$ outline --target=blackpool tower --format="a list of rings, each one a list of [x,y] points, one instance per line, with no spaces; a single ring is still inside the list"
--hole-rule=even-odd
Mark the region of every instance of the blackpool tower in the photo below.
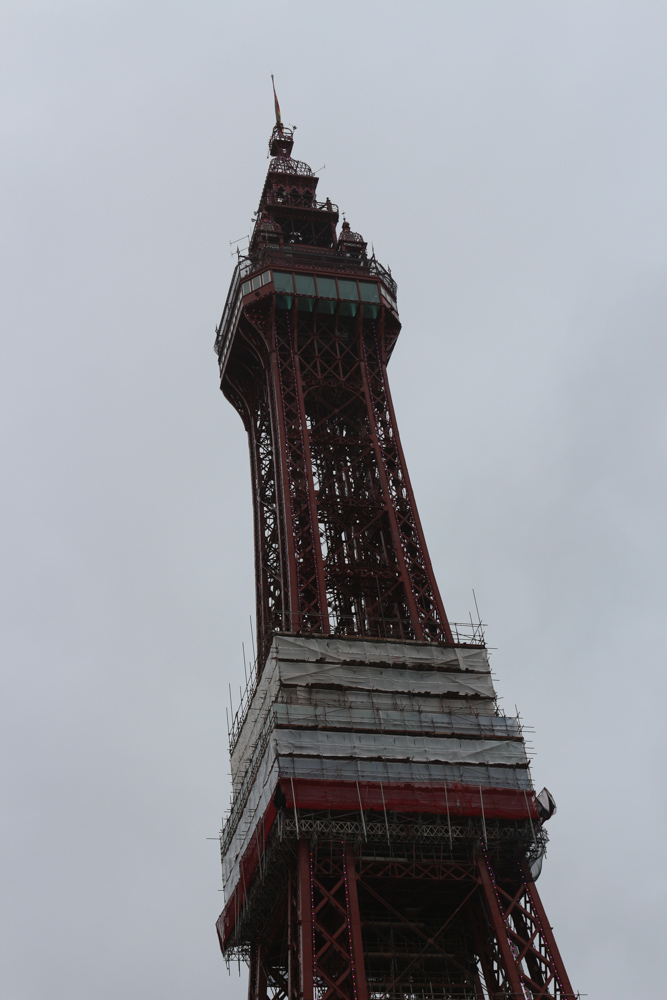
[[[257,656],[230,734],[233,800],[220,837],[225,905],[216,925],[222,952],[249,964],[249,1000],[447,1000],[455,998],[571,998],[575,997],[535,884],[546,845],[544,825],[556,806],[547,791],[535,795],[520,721],[498,708],[481,625],[449,623],[435,579],[406,466],[386,370],[400,330],[396,282],[329,200],[318,200],[318,179],[307,164],[292,157],[293,131],[282,123],[276,101],[276,122],[269,144],[271,158],[249,246],[235,269],[216,339],[222,391],[240,414],[248,435],[254,516]]]

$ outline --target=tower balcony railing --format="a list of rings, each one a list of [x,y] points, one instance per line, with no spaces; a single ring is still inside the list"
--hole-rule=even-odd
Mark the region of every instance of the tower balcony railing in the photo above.
[[[337,215],[339,214],[339,206],[329,201],[318,201],[313,198],[307,198],[302,194],[294,194],[287,192],[281,193],[269,191],[266,195],[266,203],[272,205],[288,206],[301,208],[314,209],[331,212]]]
[[[286,244],[279,246],[265,246],[254,251],[247,257],[240,259],[239,267],[243,278],[251,272],[272,265],[282,269],[308,270],[330,270],[334,268],[337,272],[358,273],[375,276],[381,280],[394,299],[397,294],[397,285],[390,272],[376,258],[356,257],[347,256],[332,248],[306,247],[293,244]]]
[[[362,273],[379,278],[395,300],[397,293],[397,285],[390,273],[375,257],[367,258],[353,258],[342,255],[335,249],[297,247],[292,245],[278,247],[274,246],[263,247],[246,256],[239,256],[238,262],[234,270],[221,320],[216,330],[215,351],[219,356],[223,337],[235,303],[240,284],[252,272],[271,266],[275,266],[282,269],[311,270],[331,270],[333,266],[337,272],[350,273]]]

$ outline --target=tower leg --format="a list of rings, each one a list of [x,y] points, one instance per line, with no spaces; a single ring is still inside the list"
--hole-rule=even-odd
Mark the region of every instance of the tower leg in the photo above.
[[[368,1000],[368,995],[365,971],[363,946],[357,887],[357,879],[354,850],[351,844],[347,844],[345,848],[345,870],[347,886],[349,921],[349,942],[351,953],[353,978],[355,987],[355,995],[358,1000]]]
[[[524,992],[520,972],[513,953],[505,921],[505,916],[501,908],[489,867],[484,856],[480,854],[478,858],[478,868],[485,908],[496,944],[506,983],[510,990],[510,995],[517,998],[524,998]],[[497,989],[497,982],[489,981],[490,969],[488,961],[484,970],[487,981],[487,988],[491,994]],[[497,978],[494,973],[493,979]]]
[[[304,1000],[313,1000],[313,982],[317,983],[319,1000],[368,1000],[353,850],[338,841],[318,845],[311,855],[307,841],[300,847],[299,862],[303,873],[302,886],[308,885],[311,920],[306,931],[304,922],[301,933],[303,962]],[[307,954],[306,933],[310,934],[311,953]],[[305,880],[306,869],[310,877],[307,884]],[[301,888],[303,899],[306,892]]]
[[[548,955],[554,976],[557,981],[563,1000],[576,997],[566,971],[549,922],[536,886],[534,882],[526,880],[524,884],[524,904],[533,917],[533,924],[537,923],[538,934],[542,944],[542,950]]]
[[[298,911],[299,955],[301,990],[302,1000],[313,1000],[314,996],[313,939],[311,886],[310,857],[309,842],[302,838],[298,844]]]
[[[565,969],[535,884],[527,880],[524,872],[518,888],[512,893],[496,882],[486,859],[480,854],[478,858],[478,868],[484,905],[493,939],[487,948],[481,943],[480,956],[489,994],[501,987],[509,988],[512,996],[534,1000],[575,1000],[575,995]]]
[[[251,952],[249,977],[248,1000],[267,1000],[267,978],[264,966],[264,948],[261,941],[253,945]]]

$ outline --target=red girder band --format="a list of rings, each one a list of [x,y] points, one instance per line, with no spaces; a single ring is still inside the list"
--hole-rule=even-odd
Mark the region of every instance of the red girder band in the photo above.
[[[288,817],[294,808],[294,797],[297,809],[349,812],[359,811],[359,798],[365,811],[383,812],[383,795],[385,809],[403,813],[446,814],[448,805],[450,816],[479,816],[483,813],[486,820],[497,819],[519,820],[538,817],[535,792],[482,786],[483,802],[480,798],[480,786],[448,783],[446,799],[444,785],[437,783],[395,783],[363,782],[329,781],[313,779],[296,778],[292,780],[282,780],[281,787],[287,801],[286,809]],[[216,924],[221,949],[232,932],[247,891],[264,850],[276,816],[276,808],[271,802],[256,827],[240,862],[240,875],[235,888]]]

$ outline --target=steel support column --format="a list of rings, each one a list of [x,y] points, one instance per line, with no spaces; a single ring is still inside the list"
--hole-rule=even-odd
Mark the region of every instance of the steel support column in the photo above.
[[[506,979],[506,986],[510,991],[509,995],[518,998],[525,999],[520,972],[513,953],[504,914],[501,908],[489,867],[485,857],[480,853],[478,857],[478,869],[485,908],[498,949]],[[490,992],[495,988],[496,984],[487,981],[487,988]],[[485,975],[489,974],[485,968]]]
[[[525,881],[525,887],[526,893],[530,900],[539,924],[539,930],[545,942],[553,962],[557,970],[557,975],[559,980],[563,998],[575,997],[574,991],[566,971],[550,924],[535,883],[531,881]]]
[[[264,957],[265,947],[262,942],[257,942],[252,946],[250,960],[248,994],[248,1000],[267,1000],[267,978],[264,966]]]
[[[302,838],[298,845],[298,903],[300,980],[302,1000],[312,1000],[314,999],[312,900],[309,842]]]
[[[365,971],[361,924],[357,887],[357,877],[354,849],[351,844],[346,844],[345,849],[345,866],[347,887],[350,930],[350,944],[352,956],[352,967],[355,986],[355,993],[357,1000],[367,1000],[368,996]]]

